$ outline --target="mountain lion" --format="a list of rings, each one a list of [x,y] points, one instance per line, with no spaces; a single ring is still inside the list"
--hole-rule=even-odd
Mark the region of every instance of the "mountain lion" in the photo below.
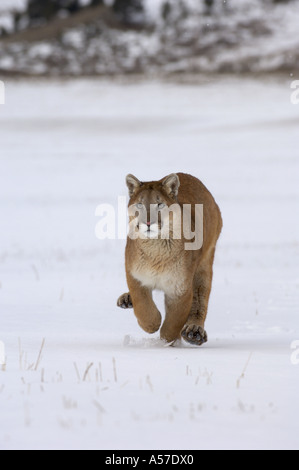
[[[156,182],[141,183],[134,175],[128,175],[126,180],[130,198],[129,206],[130,228],[126,249],[126,271],[129,293],[123,294],[118,300],[117,305],[122,308],[133,308],[139,324],[147,333],[154,333],[160,329],[162,317],[153,300],[152,293],[155,289],[162,290],[165,294],[166,317],[160,332],[161,338],[168,343],[172,343],[181,337],[189,343],[199,346],[207,342],[208,338],[204,329],[212,283],[213,267],[216,245],[222,229],[222,220],[221,213],[213,197],[205,186],[195,177],[181,173],[171,175]],[[175,236],[176,227],[182,229],[185,224],[181,217],[177,218],[171,208],[178,207],[183,213],[187,204],[190,208],[190,232],[195,238],[199,230],[196,219],[196,208],[203,205],[202,242],[197,249],[186,249],[190,237],[186,238],[185,227],[182,236]],[[165,227],[169,235],[164,237]]]

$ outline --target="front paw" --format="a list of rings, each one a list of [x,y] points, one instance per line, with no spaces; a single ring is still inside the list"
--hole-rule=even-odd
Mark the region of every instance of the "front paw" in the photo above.
[[[142,318],[138,318],[138,323],[141,328],[146,332],[150,334],[153,334],[157,332],[160,328],[162,321],[162,317],[158,309],[155,313],[153,312],[145,318],[141,319]]]
[[[182,331],[181,335],[184,340],[189,343],[195,345],[200,346],[207,342],[208,341],[208,337],[206,331],[201,327],[200,326],[191,324],[192,325],[185,325],[184,329]]]
[[[119,297],[118,301],[117,302],[117,306],[124,309],[132,309],[133,307],[133,305],[131,297],[129,293],[126,293]]]

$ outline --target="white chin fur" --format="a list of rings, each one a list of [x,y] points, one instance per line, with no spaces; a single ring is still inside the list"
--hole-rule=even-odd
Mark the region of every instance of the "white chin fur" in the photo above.
[[[150,230],[149,232],[148,227],[146,224],[140,224],[139,231],[141,238],[152,238],[154,239],[158,237],[159,233],[159,231],[158,224],[155,224],[151,225]]]

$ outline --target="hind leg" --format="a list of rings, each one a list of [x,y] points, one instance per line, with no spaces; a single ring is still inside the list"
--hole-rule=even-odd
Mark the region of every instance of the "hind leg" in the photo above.
[[[213,272],[213,264],[215,251],[213,249],[213,252],[207,261],[200,266],[195,274],[193,286],[193,298],[192,307],[187,321],[182,331],[182,336],[184,340],[192,344],[200,346],[208,341],[208,337],[205,328],[205,323],[208,311],[208,307],[212,284]]]

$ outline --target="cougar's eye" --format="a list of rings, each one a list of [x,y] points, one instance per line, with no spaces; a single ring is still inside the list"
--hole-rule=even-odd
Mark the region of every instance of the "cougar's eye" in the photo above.
[[[158,209],[160,210],[165,208],[165,204],[161,203],[159,204],[158,205]]]
[[[143,209],[143,204],[141,203],[137,203],[139,204],[136,204],[137,209]]]

